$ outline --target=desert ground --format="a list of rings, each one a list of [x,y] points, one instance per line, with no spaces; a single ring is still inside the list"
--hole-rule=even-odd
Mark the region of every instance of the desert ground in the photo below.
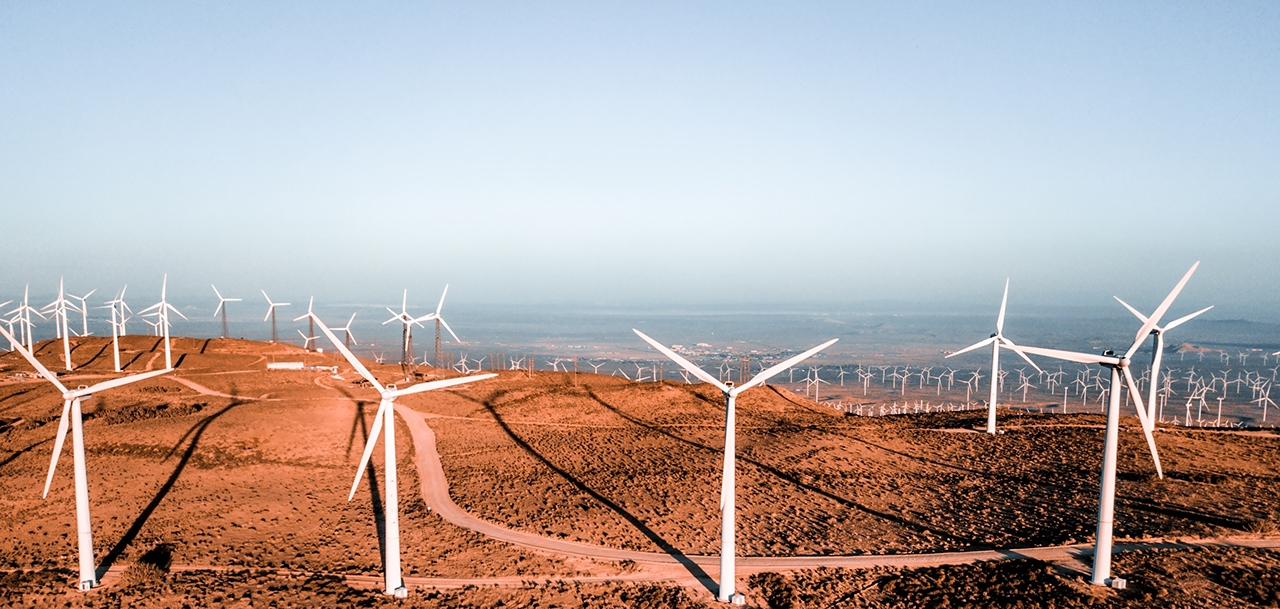
[[[86,594],[73,590],[75,545],[70,449],[62,455],[48,498],[41,498],[62,399],[16,352],[0,358],[0,495],[5,505],[0,530],[0,606],[383,606],[696,606],[713,604],[707,573],[715,574],[724,401],[712,387],[670,381],[644,383],[585,373],[501,372],[497,379],[406,397],[396,403],[403,572],[414,592],[405,600],[380,595],[381,458],[378,450],[352,502],[346,500],[377,405],[377,394],[338,357],[285,346],[238,340],[175,339],[175,372],[95,396],[84,404],[95,549],[104,585]],[[1120,591],[1085,585],[1097,506],[1103,418],[1096,414],[1045,414],[1001,409],[999,436],[981,434],[985,411],[943,412],[883,417],[853,417],[775,385],[747,391],[738,398],[738,505],[739,583],[754,606],[1237,606],[1276,606],[1280,505],[1276,481],[1280,438],[1268,432],[1160,426],[1156,436],[1166,477],[1158,479],[1134,417],[1122,418],[1116,524],[1115,572],[1133,582]],[[65,385],[89,384],[112,377],[110,340],[78,339]],[[123,341],[126,374],[163,367],[161,339],[132,335]],[[61,344],[39,344],[38,357],[52,370],[61,370]],[[267,371],[270,361],[300,361],[330,370]],[[552,551],[530,538],[601,548],[599,552]],[[399,365],[368,365],[383,382],[404,382]],[[448,482],[444,499],[431,499],[432,477],[432,462]],[[644,553],[639,559],[607,559],[605,550]],[[1066,546],[1037,556],[1019,549]],[[426,455],[422,423],[435,440]],[[457,524],[461,512],[485,525]]]

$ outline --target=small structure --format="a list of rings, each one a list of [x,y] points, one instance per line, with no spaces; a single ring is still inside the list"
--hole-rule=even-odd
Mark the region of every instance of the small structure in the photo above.
[[[302,370],[306,368],[303,362],[271,362],[267,364],[267,370]]]

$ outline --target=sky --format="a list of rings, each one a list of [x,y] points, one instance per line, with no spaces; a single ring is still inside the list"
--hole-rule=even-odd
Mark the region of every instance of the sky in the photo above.
[[[263,289],[279,300],[394,304],[404,290],[429,310],[446,282],[457,305],[700,308],[731,310],[994,307],[1009,277],[1012,301],[1028,307],[1114,307],[1113,294],[1150,311],[1195,260],[1203,262],[1178,304],[1188,311],[1214,303],[1216,318],[1280,321],[1276,232],[1280,224],[1280,4],[1272,2],[694,3],[10,3],[0,4],[0,197],[5,235],[0,251],[0,301],[20,296],[23,284],[51,296],[61,275],[73,290],[158,292],[160,276],[168,272],[172,299],[213,309],[212,285],[249,299]]]

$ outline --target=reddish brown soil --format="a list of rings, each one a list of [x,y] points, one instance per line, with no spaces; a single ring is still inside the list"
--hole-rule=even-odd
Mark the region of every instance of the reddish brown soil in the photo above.
[[[1111,607],[1276,607],[1280,602],[1280,579],[1275,568],[1280,562],[1280,552],[1233,548],[1157,550],[1120,554],[1113,566],[1130,577],[1124,591],[1087,585],[1082,578],[1063,573],[1040,561],[993,562],[914,569],[873,569],[869,570],[817,569],[792,574],[762,573],[749,578],[750,594],[758,606],[774,608],[863,607],[933,608],[938,607],[987,607],[1066,608],[1104,606]]]
[[[178,339],[175,374],[207,391],[163,377],[94,396],[84,406],[95,542],[99,563],[133,566],[119,582],[86,596],[70,590],[75,547],[70,449],[62,456],[49,498],[40,498],[62,400],[46,381],[13,378],[29,368],[15,353],[0,356],[0,561],[8,569],[38,569],[3,577],[0,599],[12,606],[113,605],[379,605],[394,602],[326,575],[279,575],[262,569],[377,575],[381,568],[377,531],[382,473],[380,448],[353,502],[345,500],[377,401],[343,364],[340,380],[320,371],[266,372],[268,360],[337,365],[335,357],[247,341]],[[1032,415],[1001,411],[1002,436],[953,432],[982,425],[982,412],[875,418],[846,417],[782,390],[762,387],[739,397],[739,548],[744,555],[845,554],[1013,547],[1088,541],[1093,533],[1102,433],[1097,415]],[[464,388],[405,397],[398,405],[429,414],[456,503],[479,516],[517,529],[615,547],[715,555],[718,551],[718,499],[723,399],[704,385],[644,384],[585,374],[505,374]],[[1280,510],[1276,479],[1280,442],[1275,436],[1164,429],[1157,435],[1167,479],[1157,480],[1135,420],[1126,419],[1122,440],[1116,538],[1232,536],[1273,532]],[[940,593],[961,606],[1001,606],[1043,598],[1016,591],[1041,581],[1050,596],[1138,603],[1143,592],[1174,606],[1185,597],[1267,605],[1265,590],[1225,592],[1212,573],[1277,566],[1275,552],[1240,550],[1200,553],[1182,550],[1117,556],[1116,571],[1137,581],[1183,580],[1187,587],[1141,588],[1118,594],[1081,586],[1069,577],[1041,575],[1037,562],[999,563],[907,571],[807,571],[754,582],[753,603],[788,581],[845,595],[855,586],[868,606],[895,600],[933,607]],[[405,576],[484,577],[618,572],[623,567],[567,561],[489,540],[441,521],[422,503],[409,432],[397,426]],[[569,585],[415,593],[405,606],[559,605],[564,606],[690,606],[707,598],[702,591],[634,584]],[[74,355],[88,364],[63,379],[70,387],[106,379],[111,365],[110,341],[86,338]],[[128,373],[164,366],[162,349],[155,337],[126,338]],[[164,572],[169,564],[244,568],[221,572]],[[46,342],[38,356],[56,371],[59,349]],[[372,366],[382,380],[396,382],[399,366]],[[807,606],[841,601],[838,595],[798,601]],[[1019,584],[996,596],[995,580]],[[966,588],[988,594],[967,601]]]
[[[376,574],[382,570],[375,517],[381,518],[381,447],[372,469],[375,486],[365,477],[353,502],[346,499],[377,401],[356,405],[337,392],[314,383],[328,374],[314,371],[268,372],[253,348],[284,359],[302,359],[300,349],[229,341],[232,353],[184,352],[177,374],[221,393],[270,398],[262,401],[208,396],[163,377],[94,396],[83,405],[96,555],[101,564],[129,564],[159,545],[170,549],[174,564],[270,567]],[[0,385],[0,415],[7,423],[0,442],[0,488],[6,524],[0,532],[0,557],[7,568],[65,568],[75,549],[71,451],[69,439],[47,500],[40,498],[62,402],[50,384],[42,380]],[[445,523],[425,508],[410,457],[414,447],[402,422],[398,427],[400,514],[405,575],[474,576],[573,573],[563,563],[488,540]],[[1,359],[9,371],[25,369],[10,353]],[[130,345],[149,348],[156,340],[130,336]],[[98,380],[68,376],[63,384],[90,384]],[[55,358],[40,354],[52,370]],[[204,343],[187,339],[180,346]],[[354,389],[362,398],[372,392]],[[249,346],[250,354],[235,353]]]
[[[742,555],[842,554],[933,551],[1075,543],[1093,538],[1104,420],[1098,415],[1044,415],[1000,411],[1004,434],[948,433],[984,425],[984,412],[948,413],[894,417],[845,417],[780,390],[765,387],[739,396],[738,543]],[[706,385],[636,384],[613,378],[580,375],[576,387],[567,375],[547,373],[532,380],[507,378],[484,384],[484,389],[432,403],[432,411],[468,418],[433,421],[454,499],[469,511],[510,526],[603,545],[654,551],[665,543],[689,554],[717,554],[723,400]],[[1116,538],[1239,535],[1276,520],[1280,513],[1276,468],[1280,463],[1280,437],[1164,430],[1157,435],[1166,477],[1158,480],[1135,419],[1129,419],[1121,436]]]

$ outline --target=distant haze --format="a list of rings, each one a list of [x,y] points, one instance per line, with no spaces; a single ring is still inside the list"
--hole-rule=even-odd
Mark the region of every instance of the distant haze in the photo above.
[[[827,3],[547,3],[325,4],[309,3],[107,4],[4,3],[0,8],[0,223],[0,301],[20,297],[25,283],[46,303],[64,275],[72,292],[98,288],[95,300],[129,284],[139,303],[157,298],[162,273],[170,273],[172,301],[213,313],[211,284],[247,300],[242,315],[265,313],[260,288],[301,312],[306,300],[396,306],[405,287],[416,310],[432,310],[444,284],[451,284],[446,312],[479,305],[745,311],[947,311],[994,316],[1005,278],[1011,277],[1010,310],[1122,316],[1113,294],[1150,311],[1195,260],[1204,262],[1176,307],[1180,314],[1215,303],[1207,319],[1280,321],[1280,178],[1280,4],[1273,3]]]

